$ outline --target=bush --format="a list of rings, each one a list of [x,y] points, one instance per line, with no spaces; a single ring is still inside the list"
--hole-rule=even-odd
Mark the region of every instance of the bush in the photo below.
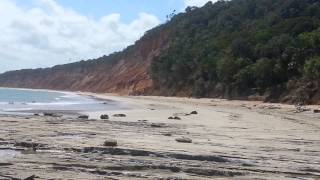
[[[304,68],[305,76],[307,76],[309,78],[314,79],[318,79],[319,81],[320,75],[320,57],[316,57],[312,58],[305,63]]]

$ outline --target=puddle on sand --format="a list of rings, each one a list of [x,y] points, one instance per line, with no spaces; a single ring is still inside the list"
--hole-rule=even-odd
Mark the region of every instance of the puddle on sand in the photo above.
[[[21,154],[20,152],[12,150],[0,150],[0,162],[5,162],[12,159]]]

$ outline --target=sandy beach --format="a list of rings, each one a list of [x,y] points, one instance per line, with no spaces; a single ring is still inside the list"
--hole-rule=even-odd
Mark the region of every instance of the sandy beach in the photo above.
[[[303,112],[296,112],[296,107],[292,105],[271,104],[250,101],[233,101],[214,99],[199,99],[164,97],[121,96],[106,94],[80,93],[98,98],[120,102],[127,105],[129,109],[83,113],[89,115],[89,119],[79,119],[77,114],[68,114],[61,117],[27,115],[0,115],[0,179],[24,179],[30,176],[39,179],[207,179],[320,179],[320,114],[314,112],[320,106],[306,106]],[[106,140],[117,142],[117,146],[104,146]],[[99,119],[101,114],[107,114],[110,118],[106,120]],[[114,114],[124,114],[126,117],[115,117]]]

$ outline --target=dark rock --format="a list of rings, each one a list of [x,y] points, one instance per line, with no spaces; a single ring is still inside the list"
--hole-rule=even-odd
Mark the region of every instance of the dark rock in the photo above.
[[[181,120],[181,118],[177,116],[171,116],[173,117],[169,117],[168,119],[177,120]]]
[[[77,117],[80,119],[89,119],[89,116],[87,115],[81,115]]]
[[[124,114],[114,114],[113,117],[126,117],[126,115]]]
[[[320,113],[320,110],[318,109],[316,109],[312,112],[316,113]]]
[[[41,116],[37,113],[35,113],[34,116]]]
[[[177,142],[184,143],[192,143],[192,139],[186,137],[183,137],[175,139]]]
[[[189,114],[198,114],[198,112],[197,111],[193,111]]]
[[[52,116],[54,114],[52,113],[43,113],[44,116]]]
[[[172,136],[172,134],[170,133],[163,133],[164,136]]]
[[[153,123],[152,122],[151,127],[157,128],[161,128],[165,127],[165,124],[161,123]]]
[[[27,142],[17,142],[13,145],[16,146],[27,148],[33,148],[41,146],[39,143]]]
[[[103,115],[102,116],[101,114],[100,119],[109,119],[109,116],[105,114]]]
[[[106,146],[113,146],[111,147],[117,146],[117,141],[115,140],[106,140],[103,145]]]
[[[169,156],[176,159],[185,160],[191,160],[202,161],[219,162],[229,162],[229,160],[225,158],[219,156],[211,155],[197,155],[181,154],[173,154],[169,155]]]
[[[31,175],[33,176],[30,176],[24,179],[25,180],[33,180],[37,177],[35,175]]]

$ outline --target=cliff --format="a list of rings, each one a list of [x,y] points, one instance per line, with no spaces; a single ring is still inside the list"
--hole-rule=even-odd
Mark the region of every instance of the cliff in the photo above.
[[[141,94],[148,90],[152,85],[153,83],[148,70],[152,60],[156,56],[164,49],[168,47],[168,39],[169,31],[165,30],[159,32],[158,30],[157,33],[149,32],[132,46],[128,47],[124,51],[116,53],[96,59],[56,66],[51,68],[39,69],[30,69],[6,72],[0,76],[0,86],[5,87],[29,88],[42,89],[66,90],[77,91],[104,92],[126,94]]]

